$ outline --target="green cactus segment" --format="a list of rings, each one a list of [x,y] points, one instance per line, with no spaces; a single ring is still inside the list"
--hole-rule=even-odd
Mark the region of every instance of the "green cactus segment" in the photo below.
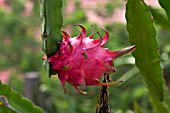
[[[150,11],[151,11],[152,15],[154,18],[154,22],[158,24],[159,25],[160,25],[164,28],[170,30],[170,22],[168,20],[166,13],[165,14],[164,10],[161,10],[157,8],[151,7],[149,7]]]
[[[42,109],[34,105],[33,105],[31,101],[23,97],[18,93],[13,90],[7,85],[3,84],[0,81],[0,113],[45,113]]]
[[[47,61],[49,57],[50,56],[56,52],[58,48],[58,42],[61,42],[62,38],[61,29],[63,23],[62,10],[61,12],[62,4],[62,0],[41,0],[40,14],[41,18],[41,25],[42,31],[41,29],[42,45],[42,49],[45,53],[47,56]],[[53,75],[51,74],[56,74],[57,72],[53,70],[51,70],[50,66],[46,60],[44,63],[44,65],[45,67],[49,76]]]
[[[62,0],[41,0],[41,13],[42,29],[42,33],[41,33],[43,45],[42,47],[43,51],[47,54],[48,57],[55,53],[57,50],[58,41],[59,42],[61,42],[62,38],[61,32],[61,28],[63,23],[62,13],[61,10],[62,4]]]
[[[127,25],[127,29],[129,33],[129,40],[132,45],[136,45],[136,50],[131,54],[135,57],[136,65],[140,71],[142,76],[143,76],[146,83],[149,91],[152,96],[157,100],[158,100],[162,101],[164,96],[163,93],[164,91],[163,86],[162,69],[160,65],[160,56],[158,52],[158,44],[155,37],[156,37],[156,31],[153,25],[153,20],[151,15],[147,6],[144,2],[143,0],[128,0],[126,7],[126,15]]]
[[[161,5],[162,8],[164,8],[168,17],[170,23],[170,9],[169,4],[170,6],[170,0],[158,0],[160,5]]]

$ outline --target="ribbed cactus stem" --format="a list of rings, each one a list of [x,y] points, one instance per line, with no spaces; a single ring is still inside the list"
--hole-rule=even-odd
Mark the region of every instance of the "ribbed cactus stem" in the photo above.
[[[42,49],[46,55],[47,57],[47,58],[44,62],[44,65],[46,69],[49,76],[53,75],[51,74],[56,74],[56,71],[52,70],[51,70],[50,66],[51,67],[47,61],[49,57],[55,53],[57,51],[58,47],[58,42],[61,42],[62,38],[61,32],[61,28],[63,23],[63,19],[61,10],[62,4],[62,0],[40,0],[41,4],[40,3],[40,7],[41,25],[41,29],[42,45]]]

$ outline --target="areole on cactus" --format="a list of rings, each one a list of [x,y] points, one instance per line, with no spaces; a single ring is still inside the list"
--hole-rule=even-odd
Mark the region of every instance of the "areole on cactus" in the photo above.
[[[113,59],[117,58],[131,52],[135,50],[136,46],[135,45],[127,47],[121,50],[115,51],[111,51],[107,48],[104,48],[104,46],[108,40],[109,39],[109,35],[108,31],[104,28],[100,28],[105,31],[105,34],[103,38],[99,32],[97,32],[99,35],[99,39],[96,40],[92,39],[94,34],[94,29],[91,36],[86,37],[86,31],[84,27],[80,24],[75,24],[79,26],[80,26],[82,31],[80,33],[77,37],[73,38],[72,38],[64,31],[62,31],[63,38],[62,41],[59,46],[59,50],[53,55],[49,57],[48,62],[51,66],[53,70],[57,70],[58,72],[58,76],[62,86],[64,89],[66,94],[65,83],[66,82],[67,82],[74,86],[75,88],[76,89],[82,93],[87,94],[87,93],[79,89],[78,86],[90,86],[94,85],[103,86],[108,86],[113,85],[121,81],[119,81],[108,83],[104,83],[99,81],[100,77],[106,73],[108,74],[113,73],[116,71],[114,67]],[[42,58],[45,59],[45,57]]]

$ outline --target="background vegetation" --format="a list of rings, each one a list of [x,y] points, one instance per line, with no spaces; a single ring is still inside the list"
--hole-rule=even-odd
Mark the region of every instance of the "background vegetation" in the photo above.
[[[40,20],[39,11],[40,5],[38,0],[4,0],[0,6],[0,35],[1,39],[0,44],[0,71],[10,71],[8,84],[14,89],[22,94],[24,91],[23,83],[24,85],[24,73],[31,71],[36,71],[40,73],[41,77],[41,83],[40,90],[43,96],[43,109],[49,113],[91,113],[95,112],[99,87],[95,86],[85,88],[89,95],[82,95],[67,83],[67,94],[64,93],[57,76],[48,77],[42,65],[43,61],[41,59],[44,53],[43,53],[41,48],[40,25]],[[73,38],[79,34],[73,25],[77,23],[84,25],[87,30],[87,34],[91,34],[92,30],[91,25],[95,26],[95,32],[100,30],[99,25],[104,27],[110,32],[110,39],[106,46],[112,50],[116,50],[125,47],[129,45],[128,33],[126,29],[126,22],[120,18],[116,18],[122,14],[117,13],[116,17],[114,15],[120,10],[124,10],[126,1],[120,0],[109,0],[105,3],[95,0],[90,1],[92,2],[83,2],[79,0],[69,0],[71,1],[63,0],[63,11],[64,25],[62,29],[70,33]],[[153,113],[153,106],[157,106],[150,97],[147,89],[142,77],[134,64],[134,58],[130,55],[114,60],[117,72],[112,75],[113,80],[124,80],[123,83],[109,88],[111,108],[113,113],[131,113],[138,110],[141,109],[147,113]],[[170,89],[170,57],[169,59],[170,52],[170,25],[165,12],[161,7],[149,7],[154,17],[154,24],[157,33],[156,37],[160,46],[158,50],[160,52],[161,60],[161,66],[163,69],[163,76],[165,79],[167,87],[165,89]],[[96,39],[99,35],[95,35]],[[0,74],[0,79],[3,77]],[[122,12],[123,18],[125,16]],[[167,95],[168,91],[166,90]],[[164,97],[169,98],[168,96]]]

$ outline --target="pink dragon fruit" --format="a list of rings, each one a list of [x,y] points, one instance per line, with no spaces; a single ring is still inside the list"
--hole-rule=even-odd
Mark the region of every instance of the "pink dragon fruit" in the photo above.
[[[121,50],[117,51],[111,51],[106,48],[103,47],[108,40],[109,38],[109,34],[107,30],[101,27],[105,32],[105,36],[103,38],[99,32],[98,33],[100,37],[100,38],[96,40],[92,39],[94,34],[94,31],[91,36],[87,37],[86,36],[86,31],[84,27],[82,25],[78,24],[78,26],[80,26],[82,30],[80,34],[76,37],[75,38],[71,38],[66,32],[62,31],[63,37],[62,41],[60,44],[59,50],[53,55],[51,57],[50,56],[48,61],[50,65],[51,65],[53,70],[57,70],[58,72],[58,76],[63,88],[66,92],[65,86],[65,82],[67,82],[74,86],[75,88],[76,89],[82,93],[87,94],[87,93],[79,89],[78,86],[89,86],[93,85],[108,86],[113,85],[121,81],[118,81],[110,83],[104,83],[99,81],[100,77],[105,73],[109,74],[115,72],[115,69],[113,63],[113,59],[114,59],[121,56],[133,51],[137,47],[133,46],[130,46]]]

